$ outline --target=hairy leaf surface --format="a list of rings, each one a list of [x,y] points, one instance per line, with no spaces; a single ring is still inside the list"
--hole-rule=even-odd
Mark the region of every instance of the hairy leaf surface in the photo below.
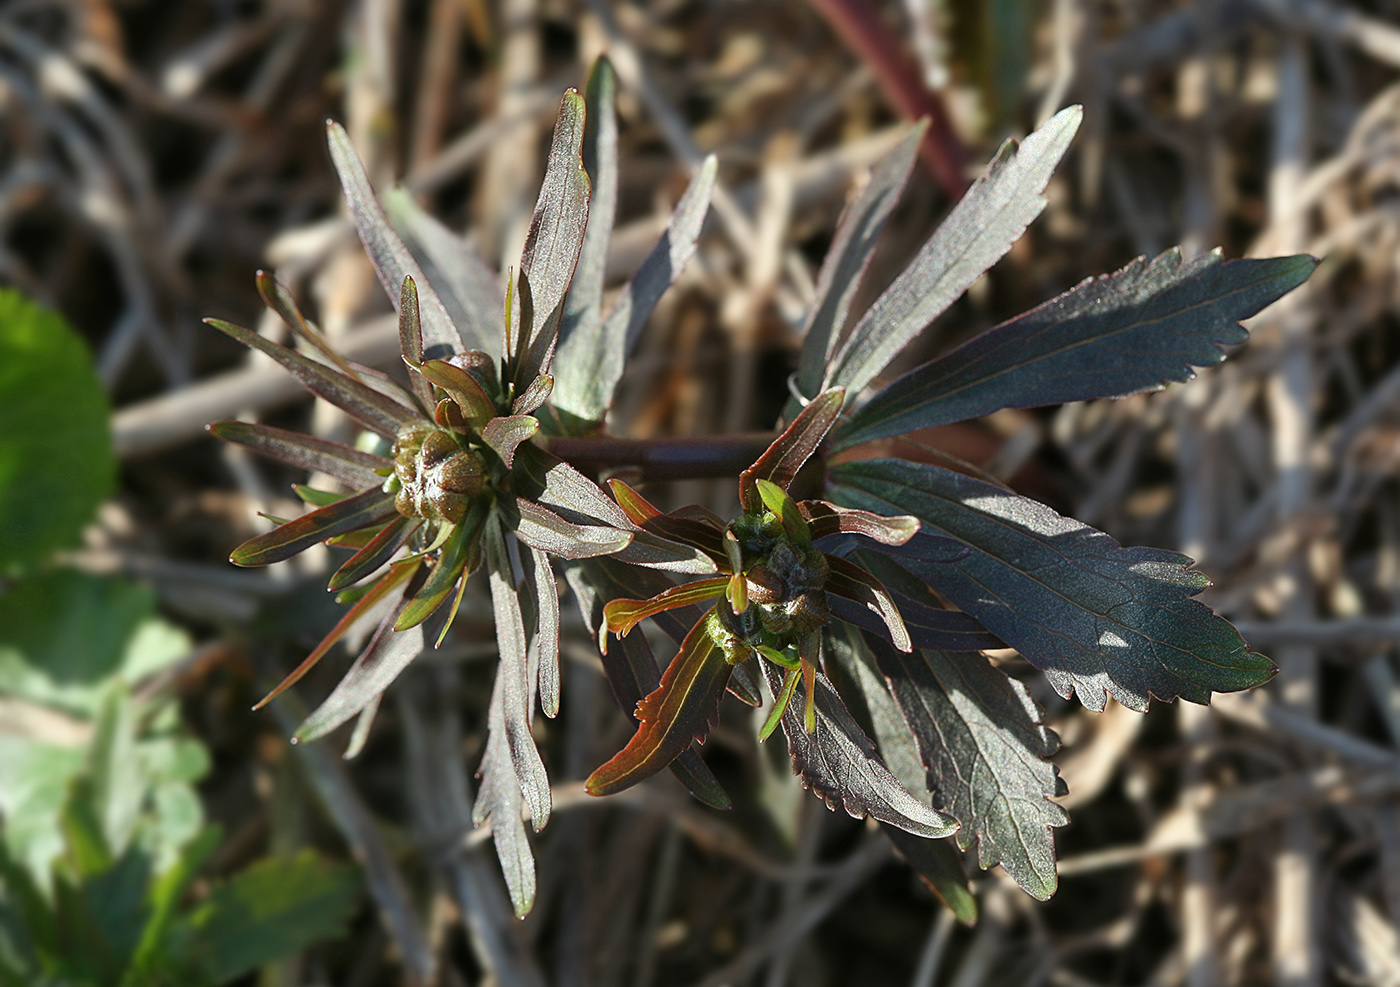
[[[895,460],[872,460],[833,467],[834,499],[878,512],[907,512],[919,517],[928,531],[959,539],[971,550],[963,560],[931,566],[911,557],[899,561],[1041,669],[1057,692],[1066,697],[1076,692],[1086,707],[1101,711],[1109,694],[1129,708],[1145,710],[1150,696],[1207,703],[1211,692],[1239,691],[1267,682],[1277,669],[1268,658],[1251,652],[1232,625],[1192,598],[1210,584],[1184,555],[1150,548],[1123,548],[1110,536],[1058,514],[1045,505],[973,478],[936,467]]]
[[[1150,261],[1140,258],[1114,274],[1088,280],[1056,298],[978,336],[949,353],[904,375],[871,399],[843,425],[838,441],[842,447],[917,429],[977,417],[999,410],[1128,395],[1193,378],[1192,367],[1214,365],[1225,358],[1227,348],[1248,338],[1239,324],[1306,280],[1318,262],[1307,255],[1223,262],[1218,250],[1186,261],[1177,247]]]
[[[503,694],[506,686],[503,676],[498,673],[488,709],[486,746],[478,773],[481,783],[472,812],[473,822],[478,826],[489,823],[496,851],[517,918],[524,918],[533,908],[536,892],[536,878],[533,854],[522,818],[523,801],[520,782],[506,737],[506,731]]]

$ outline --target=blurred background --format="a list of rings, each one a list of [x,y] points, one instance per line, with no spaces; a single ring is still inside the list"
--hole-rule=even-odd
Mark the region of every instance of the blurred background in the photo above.
[[[107,955],[186,954],[189,984],[816,985],[1400,984],[1400,340],[1400,4],[1389,0],[643,0],[8,0],[0,6],[0,283],[62,316],[90,350],[29,350],[56,393],[42,421],[5,418],[6,356],[0,364],[0,529],[39,506],[71,505],[73,534],[6,561],[0,604],[0,983],[43,943],[93,956],[92,984],[164,983]],[[1025,675],[1059,735],[1072,824],[1058,832],[1061,889],[1044,905],[969,861],[983,916],[962,928],[907,868],[801,789],[778,742],[755,754],[749,710],[731,703],[705,754],[737,799],[726,815],[687,800],[668,776],[612,800],[585,799],[578,782],[628,735],[579,620],[567,638],[563,714],[539,725],[557,813],[536,843],[541,895],[529,919],[514,920],[489,842],[469,826],[495,654],[487,596],[469,591],[455,636],[394,684],[361,756],[343,762],[344,737],[298,748],[285,741],[301,710],[324,696],[349,660],[339,649],[284,702],[256,714],[247,709],[335,623],[322,549],[265,571],[234,570],[226,555],[274,515],[295,515],[294,475],[203,436],[206,421],[238,416],[345,438],[354,432],[280,370],[199,323],[207,315],[276,333],[255,292],[254,270],[272,268],[331,338],[361,362],[397,362],[390,310],[344,213],[323,137],[327,117],[343,122],[381,190],[398,182],[502,269],[519,257],[559,96],[605,51],[617,65],[622,149],[619,227],[607,265],[618,282],[638,265],[703,154],[719,156],[720,190],[700,252],[643,335],[611,424],[620,435],[706,434],[769,429],[786,398],[802,313],[843,203],[915,114],[934,113],[933,138],[884,239],[871,282],[888,283],[1006,136],[1022,136],[1064,104],[1083,103],[1086,118],[1028,235],[925,335],[920,359],[1082,281],[1173,245],[1237,256],[1311,252],[1325,259],[1309,284],[1253,321],[1251,343],[1192,384],[1130,399],[1011,413],[918,436],[1123,541],[1185,551],[1215,580],[1205,597],[1282,669],[1256,694],[1091,715]],[[7,467],[21,432],[76,464],[47,489]],[[728,510],[733,484],[690,481],[655,496]],[[115,460],[75,422],[108,411]],[[6,301],[5,318],[50,319]],[[130,916],[166,914],[155,933]]]

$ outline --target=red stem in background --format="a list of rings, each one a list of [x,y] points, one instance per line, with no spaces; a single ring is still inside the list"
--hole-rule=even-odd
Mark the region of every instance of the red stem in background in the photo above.
[[[966,155],[962,142],[953,129],[942,99],[925,85],[915,62],[899,38],[877,17],[869,0],[810,0],[811,4],[824,18],[842,41],[873,71],[884,94],[900,114],[912,121],[928,116],[930,125],[921,149],[921,158],[952,202],[959,200],[970,184],[965,176]]]

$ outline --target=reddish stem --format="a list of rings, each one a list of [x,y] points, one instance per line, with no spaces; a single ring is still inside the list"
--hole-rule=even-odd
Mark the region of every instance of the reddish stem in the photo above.
[[[946,194],[956,202],[970,185],[965,176],[966,152],[953,128],[942,99],[925,85],[915,62],[899,39],[876,15],[867,0],[809,0],[839,37],[874,73],[881,88],[898,113],[911,120],[929,117],[930,125],[921,149],[921,157]]]

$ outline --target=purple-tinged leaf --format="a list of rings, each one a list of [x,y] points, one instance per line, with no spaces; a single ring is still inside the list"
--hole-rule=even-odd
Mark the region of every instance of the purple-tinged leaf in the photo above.
[[[717,159],[709,155],[701,165],[678,204],[662,236],[627,285],[623,288],[606,320],[593,332],[577,330],[561,340],[559,359],[555,362],[556,388],[553,406],[571,417],[587,422],[600,422],[611,405],[627,359],[660,297],[674,283],[695,253],[717,174]]]
[[[412,369],[421,366],[424,361],[423,340],[417,288],[412,276],[405,276],[402,283],[398,311],[398,326],[402,358]],[[437,402],[431,385],[418,374],[410,373],[409,380],[413,393],[424,409],[433,408]]]
[[[443,544],[422,586],[397,618],[394,629],[397,633],[421,624],[444,604],[457,586],[470,572],[470,565],[479,558],[479,545],[482,534],[481,527],[488,511],[481,501],[476,501],[464,520],[456,526]]]
[[[626,483],[616,478],[607,479],[608,486],[619,506],[633,523],[640,526],[653,518],[660,516],[662,512]]]
[[[739,494],[741,505],[746,512],[752,513],[762,510],[763,502],[756,484],[759,479],[770,481],[785,491],[801,468],[821,444],[840,414],[845,392],[840,387],[830,389],[813,399],[777,438],[752,466],[742,472],[739,481]]]
[[[554,385],[554,378],[547,374],[540,374],[514,401],[512,407],[512,415],[530,415],[549,399]]]
[[[904,375],[875,396],[842,425],[837,441],[843,447],[918,429],[982,416],[1006,407],[1019,408],[1128,395],[1193,378],[1193,367],[1214,365],[1225,358],[1227,348],[1248,338],[1240,323],[1308,279],[1319,261],[1306,255],[1222,262],[1219,250],[1186,261],[1176,247],[1149,262],[1142,257],[1115,273],[1086,281],[1049,302],[977,336],[956,349]]]
[[[506,738],[505,705],[504,695],[506,687],[504,676],[498,672],[488,709],[486,747],[478,773],[481,783],[472,812],[473,821],[477,826],[489,822],[497,854],[517,918],[523,918],[534,908],[536,881],[534,860],[522,818],[524,802],[511,751]]]
[[[481,429],[481,438],[501,459],[508,470],[512,467],[517,448],[536,434],[539,429],[539,420],[524,414],[494,418]]]
[[[415,568],[410,565],[392,569],[377,581],[347,612],[306,659],[253,707],[256,712],[305,676],[344,635],[360,619],[415,573]]]
[[[822,501],[810,500],[798,503],[802,514],[808,520],[812,540],[843,533],[863,535],[885,545],[903,545],[917,534],[920,526],[918,520],[907,515],[887,517],[868,512],[845,508]]]
[[[1041,669],[1060,696],[1077,693],[1084,706],[1101,711],[1109,694],[1128,707],[1144,711],[1150,697],[1208,703],[1211,692],[1239,691],[1265,683],[1277,670],[1268,658],[1251,652],[1232,625],[1192,598],[1210,585],[1185,555],[1148,548],[1123,548],[1108,535],[1060,515],[1044,505],[958,473],[897,460],[871,460],[832,468],[833,498],[877,512],[906,511],[920,518],[926,531],[958,539],[971,550],[965,558],[951,563],[927,564],[915,557],[900,557],[899,562]]]
[[[1005,643],[982,627],[973,617],[960,611],[926,607],[894,592],[892,596],[903,621],[910,643],[915,647],[933,648],[951,651],[971,651],[1006,647]],[[827,595],[828,608],[833,616],[893,643],[889,628],[882,618],[863,604],[832,594]]]
[[[710,622],[715,619],[713,609],[710,615],[696,624],[663,675],[659,686],[637,704],[638,730],[622,751],[592,773],[585,783],[585,791],[596,796],[615,794],[658,772],[689,747],[693,740],[705,740],[718,715],[718,706],[732,669],[710,631]]]
[[[729,680],[726,687],[728,692],[747,705],[756,708],[762,704],[762,696],[759,690],[757,682],[753,674],[754,660],[750,660],[733,666]]]
[[[907,652],[912,648],[909,635],[896,604],[886,588],[877,578],[858,566],[842,558],[827,555],[826,559],[831,568],[826,581],[826,588],[828,592],[861,605],[880,618],[887,628],[893,643],[899,650]]]
[[[421,625],[402,632],[393,632],[393,624],[411,596],[417,592],[424,574],[422,566],[411,566],[413,574],[404,592],[404,598],[382,621],[369,643],[330,695],[298,728],[293,738],[296,743],[315,741],[358,714],[385,691],[392,682],[426,647]]]
[[[394,496],[374,487],[287,522],[244,543],[230,555],[230,562],[243,567],[255,567],[283,561],[330,537],[380,522],[395,515]]]
[[[307,322],[290,292],[270,272],[259,270],[256,274],[256,281],[259,293],[266,305],[276,313],[290,330],[313,346],[348,376],[358,378],[359,374],[329,343],[322,334]]]
[[[482,351],[497,359],[501,356],[502,327],[500,321],[503,299],[498,277],[467,242],[424,211],[407,189],[395,188],[380,197],[388,219],[426,276],[426,283],[436,288],[443,306],[462,339],[462,345],[428,347],[429,357],[444,357],[465,345],[466,349]]]
[[[392,519],[334,573],[328,583],[328,590],[337,592],[363,579],[389,561],[423,523],[421,519],[406,517],[401,515]]]
[[[925,884],[953,914],[958,921],[966,926],[975,926],[978,916],[977,902],[969,886],[961,855],[950,842],[951,838],[936,840],[923,839],[881,822],[881,831],[908,865],[916,872]]]
[[[597,639],[606,632],[603,617],[604,604],[626,592],[658,593],[667,583],[666,578],[656,571],[638,568],[605,557],[572,562],[566,569],[566,575],[586,625]],[[636,722],[634,711],[641,698],[655,690],[660,683],[660,672],[645,635],[637,634],[617,641],[602,658],[602,663],[617,703],[632,722]],[[693,747],[682,752],[670,765],[670,770],[699,801],[721,811],[732,807],[731,800]],[[654,621],[679,645],[703,615],[697,606],[658,614]]]
[[[521,277],[527,278],[532,290],[534,315],[530,320],[518,309],[517,358],[514,380],[521,387],[549,368],[553,356],[566,295],[575,270],[588,221],[590,182],[580,157],[585,125],[584,99],[571,89],[561,102],[544,177],[521,258]]]
[[[844,386],[853,398],[903,349],[1011,247],[1045,205],[1043,190],[1078,127],[1083,111],[1076,106],[1061,111],[1018,146],[1014,140],[1005,142],[989,166],[910,263],[843,337],[827,365],[822,387]]]
[[[402,405],[363,383],[332,368],[272,342],[256,333],[217,319],[205,319],[206,323],[237,340],[266,354],[287,369],[307,389],[331,402],[371,429],[388,438],[393,439],[404,426],[420,420],[419,415],[409,407]]]
[[[548,556],[539,550],[530,548],[536,592],[536,630],[534,638],[538,654],[538,668],[539,692],[542,711],[550,718],[557,716],[560,706],[560,613],[558,589]]]
[[[609,602],[604,609],[604,618],[609,631],[619,637],[624,637],[643,619],[667,611],[712,600],[722,595],[730,578],[725,576],[718,576],[672,587],[648,599],[617,598]]]
[[[212,423],[206,426],[207,431],[220,439],[245,446],[263,455],[312,472],[325,473],[353,486],[363,486],[382,483],[383,477],[377,470],[394,468],[392,460],[331,441],[266,425],[227,420]]]
[[[803,345],[796,381],[797,391],[806,396],[815,396],[819,389],[826,366],[846,321],[887,219],[902,195],[928,127],[926,120],[912,126],[899,144],[876,165],[869,180],[858,196],[845,207],[818,277],[814,298],[801,334]]]
[[[455,327],[443,304],[408,249],[391,226],[346,132],[338,123],[327,121],[328,145],[354,224],[386,295],[398,308],[404,279],[411,276],[417,284],[420,305],[423,349],[430,357],[443,357],[462,348],[465,342]]]
[[[580,559],[614,554],[628,545],[633,536],[632,532],[604,526],[578,524],[568,521],[544,507],[523,499],[516,499],[513,505],[518,518],[513,529],[520,540],[531,547],[565,559]]]
[[[499,519],[493,516],[485,526],[485,558],[500,655],[497,677],[501,684],[502,719],[515,775],[536,833],[547,823],[551,808],[549,781],[530,729],[533,695],[529,685],[528,645],[520,598],[523,589],[510,556]]]
[[[1040,900],[1048,899],[1056,888],[1055,855],[1051,829],[1068,823],[1066,811],[1050,799],[1065,792],[1054,765],[1046,759],[1059,747],[1057,736],[1041,724],[1042,715],[1023,685],[992,666],[982,654],[922,650],[902,655],[880,640],[866,639],[919,748],[936,802],[963,824],[956,838],[964,850],[977,843],[980,866],[985,869],[999,863],[1025,891]]]
[[[816,675],[815,732],[806,732],[801,704],[789,701],[781,720],[795,770],[807,787],[824,800],[830,809],[840,805],[854,818],[872,817],[924,838],[947,837],[958,828],[955,820],[914,799],[884,765],[872,741],[854,720],[824,674]],[[766,661],[763,666],[772,693],[777,694],[782,688],[783,672]]]
[[[426,379],[441,388],[457,403],[465,418],[475,426],[482,424],[496,415],[496,409],[494,403],[474,376],[466,370],[442,360],[429,360],[416,369]]]

